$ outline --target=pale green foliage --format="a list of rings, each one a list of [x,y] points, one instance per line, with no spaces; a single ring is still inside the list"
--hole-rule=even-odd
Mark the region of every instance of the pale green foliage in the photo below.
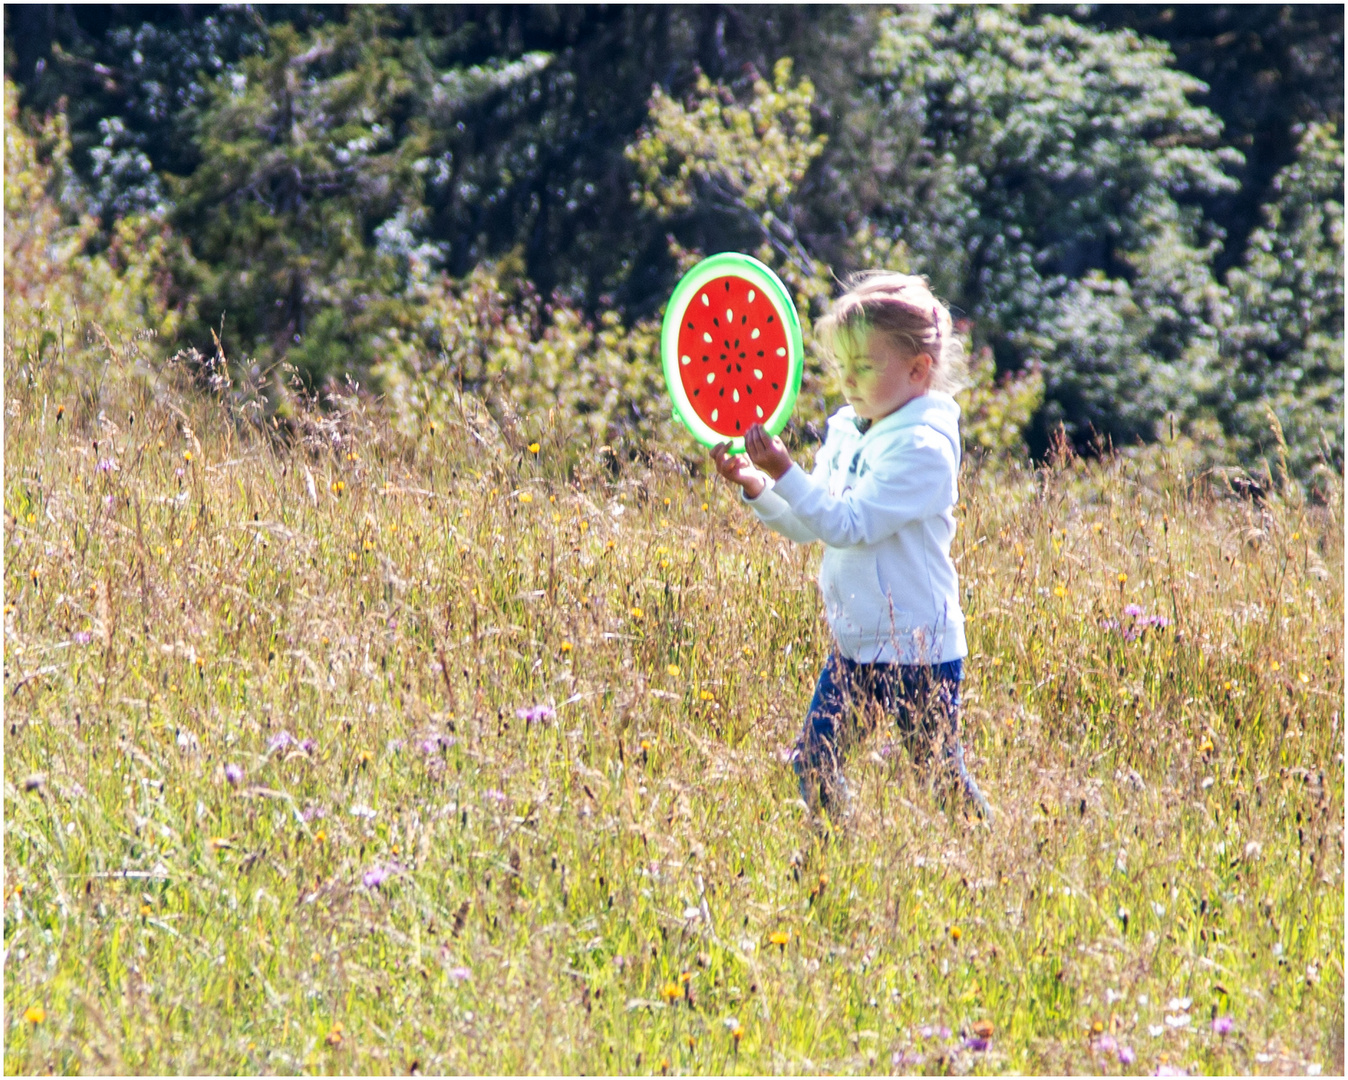
[[[5,274],[6,330],[10,341],[36,360],[52,354],[54,345],[77,350],[96,322],[101,333],[118,342],[176,333],[183,313],[172,297],[173,269],[190,264],[190,257],[159,216],[149,214],[130,215],[117,221],[105,252],[88,254],[86,247],[98,232],[98,223],[83,210],[84,195],[69,168],[70,141],[64,113],[57,113],[38,124],[36,135],[25,130],[17,111],[18,91],[5,82]]]
[[[420,288],[417,296],[420,319],[412,342],[397,350],[397,358],[374,369],[405,429],[433,437],[436,426],[445,431],[452,416],[478,417],[478,428],[494,435],[493,426],[481,420],[483,406],[516,451],[546,428],[560,428],[573,438],[572,455],[624,438],[653,446],[673,445],[670,414],[658,354],[659,325],[651,319],[624,329],[615,313],[604,313],[596,325],[559,299],[547,305],[508,262],[505,268],[484,264],[462,281],[441,278]]]
[[[962,413],[960,427],[966,446],[984,455],[1016,457],[1024,453],[1023,432],[1043,402],[1044,386],[1042,374],[1037,368],[998,379],[990,348],[984,347],[973,352],[969,363],[968,385],[959,397]]]
[[[1282,454],[1293,473],[1305,477],[1320,463],[1340,473],[1343,466],[1344,307],[1343,302],[1343,201],[1344,163],[1342,141],[1330,125],[1314,125],[1303,134],[1296,160],[1275,179],[1276,200],[1266,208],[1266,223],[1251,235],[1246,265],[1231,272],[1227,277],[1235,313],[1222,349],[1224,364],[1208,399],[1231,433],[1234,456],[1248,467],[1261,455],[1275,461]],[[1277,426],[1270,423],[1268,408],[1277,416]]]

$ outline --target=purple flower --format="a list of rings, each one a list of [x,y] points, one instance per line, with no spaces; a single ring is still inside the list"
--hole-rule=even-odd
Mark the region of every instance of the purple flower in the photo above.
[[[312,754],[316,749],[316,741],[311,738],[307,738],[298,743],[298,748],[308,754]]]
[[[326,817],[327,812],[326,809],[320,806],[310,806],[300,813],[301,819],[306,823]]]
[[[919,1031],[919,1036],[924,1039],[939,1038],[945,1040],[950,1038],[951,1032],[949,1028],[943,1025],[924,1025]]]
[[[892,1056],[892,1064],[897,1067],[901,1067],[915,1065],[922,1061],[922,1057],[910,1050],[905,1049],[903,1052],[895,1052]]]
[[[1124,614],[1136,619],[1144,614],[1143,610],[1138,604],[1128,604],[1124,609]]]
[[[236,764],[230,763],[225,765],[224,770],[224,775],[227,782],[234,787],[238,787],[243,780],[244,776],[243,768]]]
[[[503,803],[507,801],[507,795],[498,789],[492,788],[486,790],[483,795],[484,799],[498,803]]]
[[[1118,1060],[1121,1064],[1126,1066],[1131,1065],[1135,1062],[1135,1054],[1131,1047],[1124,1045],[1118,1049],[1117,1056]]]
[[[364,873],[362,880],[363,885],[370,890],[378,888],[397,872],[398,867],[387,864],[376,864]]]
[[[553,719],[556,714],[552,707],[540,704],[531,707],[516,710],[516,716],[528,724],[541,723]]]
[[[91,643],[93,639],[92,632],[85,630],[81,630],[74,633],[72,639],[75,644],[83,646]]]
[[[1162,629],[1169,625],[1169,621],[1168,617],[1158,614],[1147,617],[1146,622],[1152,627],[1156,629]]]
[[[287,731],[280,731],[269,740],[267,748],[267,753],[272,753],[294,744],[295,740]]]
[[[1234,1020],[1228,1015],[1223,1015],[1212,1020],[1211,1025],[1212,1031],[1220,1036],[1224,1036],[1230,1033],[1234,1027]]]
[[[119,466],[115,460],[110,458],[106,458],[99,461],[96,465],[96,471],[103,473],[109,473],[118,470]]]
[[[1118,1052],[1118,1046],[1115,1038],[1111,1035],[1106,1033],[1098,1037],[1092,1044],[1092,1052],[1099,1054],[1112,1054]]]
[[[1157,1066],[1151,1075],[1158,1076],[1188,1076],[1187,1071],[1171,1065],[1167,1063],[1162,1063]]]
[[[471,977],[471,970],[465,966],[456,966],[446,969],[446,975],[457,983],[461,983]]]
[[[990,1046],[990,1040],[979,1036],[972,1036],[964,1038],[963,1043],[964,1048],[976,1052],[984,1052],[988,1050]]]
[[[423,754],[430,755],[437,753],[442,749],[452,747],[457,742],[455,738],[436,733],[430,733],[422,738],[418,744],[418,748]]]

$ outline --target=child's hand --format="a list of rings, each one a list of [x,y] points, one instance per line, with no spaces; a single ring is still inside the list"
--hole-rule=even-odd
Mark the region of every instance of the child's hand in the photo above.
[[[745,438],[746,450],[750,459],[774,480],[780,479],[792,466],[793,462],[787,449],[780,439],[770,435],[761,424],[755,424],[748,431]]]
[[[766,477],[757,469],[753,467],[743,455],[733,455],[728,452],[728,444],[723,442],[715,446],[710,453],[718,472],[724,479],[741,487],[748,499],[757,498],[766,487]]]

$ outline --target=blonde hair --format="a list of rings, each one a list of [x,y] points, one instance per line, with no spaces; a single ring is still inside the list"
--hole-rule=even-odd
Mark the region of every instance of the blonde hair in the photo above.
[[[925,277],[880,270],[863,272],[848,277],[846,292],[834,302],[828,314],[815,325],[816,337],[836,365],[836,342],[840,333],[862,336],[869,331],[880,332],[913,355],[925,353],[932,358],[931,389],[952,394],[966,386],[967,364],[963,344],[955,334],[949,310],[934,295]]]

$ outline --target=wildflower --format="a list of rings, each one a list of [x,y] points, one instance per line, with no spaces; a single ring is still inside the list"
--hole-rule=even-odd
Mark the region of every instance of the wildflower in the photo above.
[[[24,1013],[24,1019],[33,1024],[38,1024],[44,1022],[46,1017],[45,1009],[40,1005],[32,1005],[27,1008]]]
[[[339,496],[344,492],[345,484],[343,480],[336,480],[331,485],[331,490],[333,494]]]
[[[540,443],[536,442],[529,444],[528,449],[529,453],[536,455],[540,453],[541,447]]]
[[[325,830],[319,829],[314,836],[315,841],[320,844],[326,843],[327,838]]]
[[[91,643],[93,636],[91,632],[87,630],[76,631],[72,638],[74,644],[83,646]]]
[[[471,970],[465,966],[454,966],[446,969],[446,975],[457,984],[468,980],[471,976]]]
[[[362,883],[368,889],[377,889],[396,873],[397,868],[387,864],[376,864],[364,873],[362,877]]]
[[[1067,595],[1067,591],[1065,587],[1061,585],[1057,585],[1054,590],[1054,595],[1059,598],[1063,598]]]
[[[952,941],[957,942],[962,938],[962,932],[959,926],[953,926],[949,931]]]
[[[769,942],[784,948],[790,939],[790,932],[785,930],[778,930],[769,935]]]
[[[714,694],[706,689],[699,691],[699,698],[704,701],[714,701]]]
[[[1117,1058],[1120,1064],[1127,1066],[1132,1065],[1135,1061],[1135,1054],[1131,1047],[1124,1045],[1119,1047],[1117,1054]]]
[[[643,609],[639,607],[635,607],[630,610],[630,614],[634,621],[639,621],[644,619],[645,614]]]
[[[353,816],[367,820],[372,820],[376,815],[376,811],[364,804],[353,804],[350,808],[349,813]]]
[[[677,678],[680,674],[680,668],[678,664],[670,663],[667,667],[667,673],[669,676]]]
[[[518,496],[518,502],[525,504],[530,504],[533,500],[533,495],[527,492],[521,492]]]
[[[951,1033],[949,1028],[943,1025],[938,1026],[930,1025],[924,1025],[918,1032],[919,1036],[923,1039],[939,1038],[943,1040],[949,1039]]]
[[[1234,1020],[1228,1015],[1223,1015],[1212,1020],[1211,1025],[1212,1031],[1220,1036],[1224,1036],[1230,1033],[1234,1027]]]
[[[109,458],[99,460],[95,467],[97,472],[104,473],[109,473],[119,470],[119,466],[115,459]]]
[[[1299,681],[1303,684],[1308,684],[1310,681],[1310,677],[1306,672],[1301,672],[1298,676]]]
[[[499,804],[507,801],[507,796],[500,789],[491,788],[486,790],[483,794],[484,799],[490,800]]]
[[[660,992],[662,997],[667,1001],[672,1001],[683,996],[683,989],[681,985],[675,982],[671,981],[665,984]]]
[[[1117,580],[1120,586],[1123,586],[1128,581],[1128,576],[1126,572],[1120,572],[1117,576]]]
[[[1138,605],[1136,603],[1127,605],[1124,609],[1124,614],[1134,618],[1137,618],[1143,615],[1143,609]]]
[[[572,651],[573,647],[572,643],[568,641],[563,641],[559,647],[559,651],[564,654]]]
[[[193,453],[189,450],[185,450],[183,453],[183,460],[188,463],[191,463],[193,459]]]
[[[295,744],[294,738],[286,731],[281,731],[272,737],[268,742],[267,751],[268,754],[278,751]]]
[[[702,511],[706,512],[709,508],[709,504],[705,502],[701,506]]]
[[[241,783],[244,777],[243,769],[238,765],[233,763],[225,764],[224,771],[224,776],[227,782],[233,787],[238,787]]]
[[[964,1038],[963,1043],[964,1048],[976,1052],[984,1052],[988,1050],[990,1046],[990,1040],[977,1036],[972,1036]]]
[[[528,724],[541,723],[553,719],[556,714],[554,709],[547,705],[537,705],[516,710],[516,716]]]
[[[1175,1015],[1166,1014],[1164,1018],[1166,1025],[1173,1029],[1177,1029],[1189,1026],[1191,1018],[1186,1012]]]
[[[640,744],[640,747],[643,751],[648,752],[652,749],[652,745],[649,740],[643,739]]]
[[[327,1044],[335,1048],[340,1046],[343,1040],[343,1026],[339,1021],[332,1029],[326,1037]]]
[[[1270,671],[1275,672],[1279,671],[1281,666],[1279,661],[1275,659],[1269,664]]]
[[[1093,1053],[1100,1054],[1113,1054],[1117,1052],[1118,1048],[1117,1043],[1113,1036],[1108,1034],[1102,1034],[1099,1038],[1093,1041],[1091,1048]]]

